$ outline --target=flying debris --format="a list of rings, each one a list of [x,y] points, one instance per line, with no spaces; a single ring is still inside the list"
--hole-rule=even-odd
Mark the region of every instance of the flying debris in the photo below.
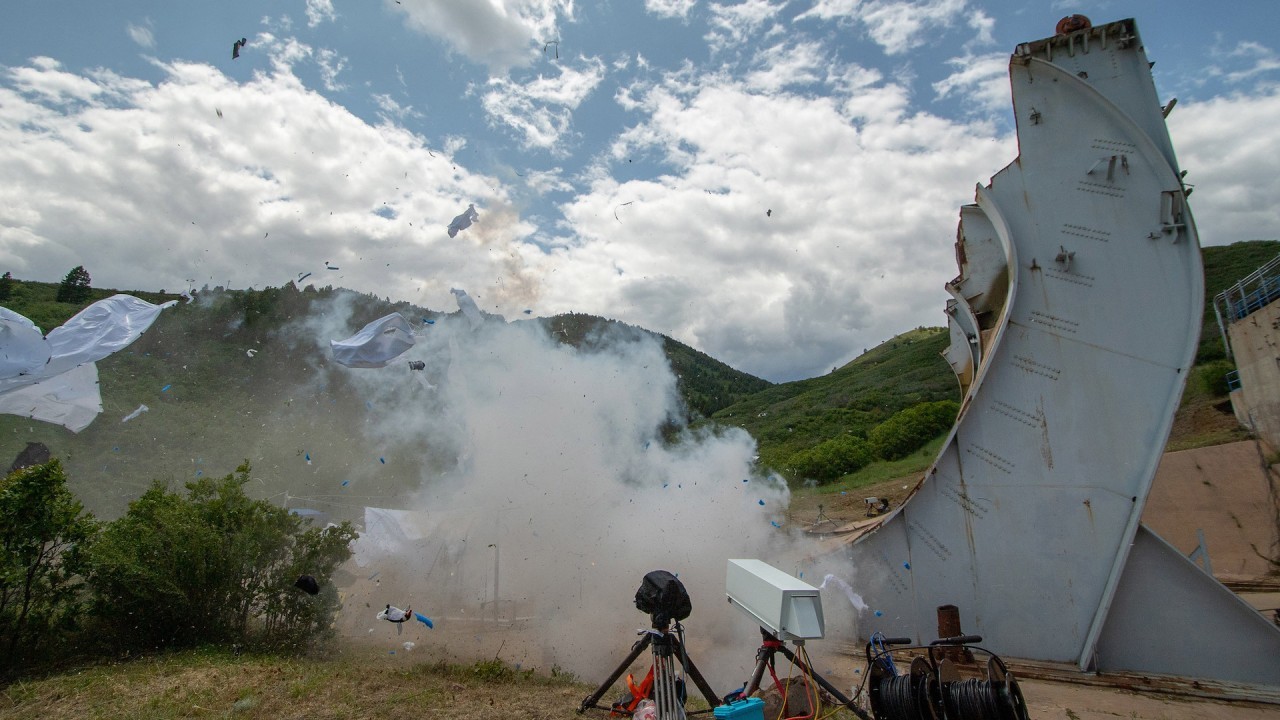
[[[478,222],[479,217],[474,204],[470,204],[467,210],[455,217],[448,226],[448,234],[450,238],[454,238],[460,231],[469,227],[474,222]]]
[[[347,367],[358,368],[382,368],[415,345],[411,325],[398,313],[392,313],[368,324],[352,337],[339,341],[331,341],[331,347],[335,361]]]
[[[459,307],[470,323],[472,330],[478,328],[484,321],[484,317],[475,302],[464,290],[451,288],[450,292],[455,295]]]
[[[428,617],[416,612],[413,613],[414,618],[423,624],[430,629],[434,629],[434,624],[432,620]]]
[[[334,266],[326,262],[326,269],[329,270],[337,270],[341,269],[337,266]]]
[[[121,422],[127,422],[138,417],[143,413],[149,411],[149,407],[144,404],[140,404],[138,408],[121,419]]]
[[[771,217],[771,209],[767,209],[766,214],[769,217]]]
[[[242,38],[233,43],[232,59],[237,59],[240,55],[240,50],[247,45],[247,38]]]
[[[221,110],[217,108],[215,108],[215,110],[217,117],[222,118],[223,118],[223,114]]]
[[[558,59],[558,50],[559,40],[554,40],[552,41],[547,41],[544,45],[544,55],[549,47],[552,45],[555,45],[555,53],[554,55],[555,59]]]
[[[409,361],[408,363],[410,370],[419,371],[425,370],[425,362],[420,360],[415,361]]]
[[[819,590],[825,589],[829,583],[843,592],[850,602],[853,607],[860,612],[869,608],[860,595],[856,593],[848,583],[842,579],[832,574],[827,574],[819,588]]]
[[[148,329],[162,309],[175,305],[177,301],[154,305],[129,295],[119,294],[92,304],[46,336],[27,317],[0,307],[0,331],[4,352],[0,354],[0,413],[14,414],[63,425],[74,433],[88,426],[102,410],[96,362],[129,345]]]
[[[615,207],[614,212],[615,220],[620,221],[620,219],[617,214],[617,208],[630,205],[635,201],[627,201],[629,202],[622,203]]]
[[[313,274],[310,272],[306,272],[308,273],[302,274],[301,273],[296,282],[300,282],[308,277],[309,277]]]
[[[249,349],[247,350],[246,351],[246,355],[251,358],[253,358],[258,351],[255,349]]]
[[[295,581],[294,586],[300,589],[310,595],[317,595],[320,589],[318,582],[312,575],[302,575]]]

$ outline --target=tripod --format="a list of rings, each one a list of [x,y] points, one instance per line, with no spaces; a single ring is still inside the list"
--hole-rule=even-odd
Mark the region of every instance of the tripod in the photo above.
[[[577,711],[580,715],[589,709],[608,709],[612,713],[631,713],[643,698],[652,692],[658,711],[658,720],[682,720],[685,716],[683,708],[684,698],[677,685],[675,675],[675,664],[677,660],[712,708],[722,703],[688,655],[683,643],[677,635],[684,632],[679,622],[674,622],[675,634],[670,630],[642,630],[638,633],[641,637],[633,645],[629,654],[600,686],[583,700]],[[644,681],[637,687],[629,680],[628,684],[632,691],[632,698],[629,704],[618,703],[606,708],[597,704],[600,699],[647,648],[652,651],[653,663]]]
[[[818,507],[819,513],[811,525],[811,528],[816,528],[824,522],[836,526],[835,522],[825,514],[823,505],[819,503]]]
[[[757,651],[756,664],[752,675],[747,685],[742,692],[742,697],[749,697],[758,691],[765,671],[774,667],[776,653],[780,652],[806,675],[841,704],[850,710],[863,720],[871,720],[871,716],[860,708],[800,659],[775,635],[761,627],[762,645]]]

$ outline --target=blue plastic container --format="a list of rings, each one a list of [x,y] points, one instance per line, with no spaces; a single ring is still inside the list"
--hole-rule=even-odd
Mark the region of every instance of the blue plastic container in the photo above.
[[[714,717],[718,720],[730,719],[735,720],[764,720],[764,701],[756,696],[740,701],[715,707],[713,711]]]

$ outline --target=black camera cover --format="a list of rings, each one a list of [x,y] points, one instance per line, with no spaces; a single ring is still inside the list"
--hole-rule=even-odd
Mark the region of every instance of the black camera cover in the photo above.
[[[656,570],[645,575],[642,584],[635,594],[635,604],[638,610],[650,614],[655,629],[665,630],[672,620],[679,621],[689,617],[692,608],[690,598],[682,583],[672,573],[662,570]]]

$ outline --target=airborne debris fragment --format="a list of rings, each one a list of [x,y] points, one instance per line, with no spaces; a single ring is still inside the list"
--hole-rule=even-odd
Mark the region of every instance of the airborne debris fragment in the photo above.
[[[144,404],[140,404],[137,409],[122,418],[121,422],[127,422],[138,417],[143,413],[149,411],[149,407]]]
[[[233,43],[232,59],[237,59],[240,55],[240,50],[247,45],[247,38],[241,38]]]
[[[305,574],[298,577],[294,584],[294,586],[313,596],[318,594],[319,590],[319,584],[315,577]]]
[[[829,583],[840,589],[846,596],[854,608],[860,612],[869,608],[868,607],[862,597],[853,590],[849,583],[838,577],[832,574],[826,574],[819,590],[825,589]]]
[[[335,361],[347,367],[358,368],[381,368],[411,348],[415,343],[411,326],[399,313],[392,313],[367,324],[358,332],[350,338],[330,343]]]
[[[448,234],[450,238],[454,238],[460,231],[469,228],[473,222],[478,222],[478,213],[475,208],[474,204],[470,204],[467,210],[455,217],[448,226]]]
[[[484,317],[473,299],[463,290],[451,287],[450,292],[454,294],[460,309],[469,322],[473,331],[484,322]]]

